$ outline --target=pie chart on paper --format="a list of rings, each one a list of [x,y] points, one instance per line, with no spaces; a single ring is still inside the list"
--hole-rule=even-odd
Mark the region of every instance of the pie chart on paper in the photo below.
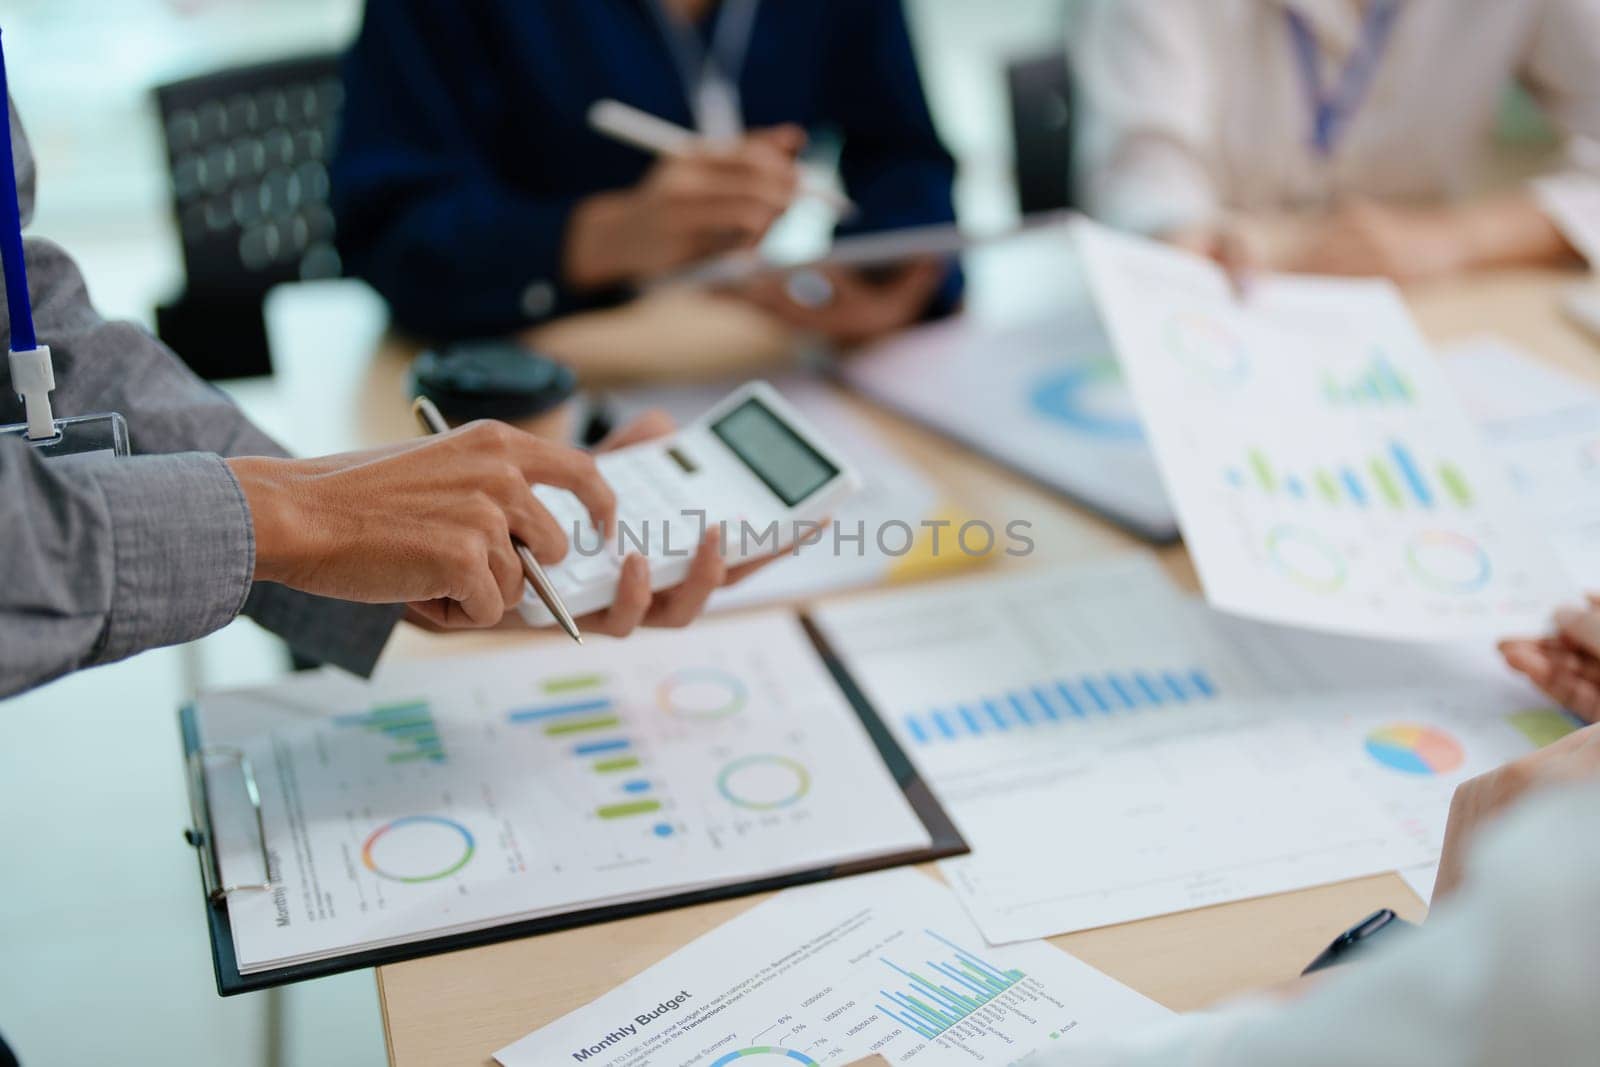
[[[1431,726],[1416,724],[1393,724],[1376,729],[1367,736],[1364,744],[1369,755],[1382,766],[1401,773],[1418,776],[1433,776],[1447,774],[1460,768],[1465,761],[1465,753],[1459,742],[1450,734]]]

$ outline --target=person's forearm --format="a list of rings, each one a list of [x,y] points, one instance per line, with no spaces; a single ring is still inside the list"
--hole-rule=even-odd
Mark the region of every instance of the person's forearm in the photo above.
[[[297,503],[301,498],[295,487],[301,476],[296,461],[262,457],[240,457],[227,461],[245,497],[249,509],[255,545],[254,581],[290,584],[315,558],[313,529],[320,524],[318,516],[303,514]]]
[[[1530,192],[1520,191],[1493,196],[1454,209],[1463,242],[1465,263],[1469,269],[1560,264],[1576,260],[1576,251]]]

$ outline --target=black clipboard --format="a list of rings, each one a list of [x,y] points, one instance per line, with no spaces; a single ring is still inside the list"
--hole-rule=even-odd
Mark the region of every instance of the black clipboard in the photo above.
[[[865,727],[880,756],[928,832],[932,843],[927,848],[702,890],[512,922],[480,930],[437,937],[242,975],[235,954],[227,903],[230,887],[223,886],[212,842],[209,803],[205,775],[206,748],[200,735],[196,705],[188,704],[179,715],[191,809],[191,825],[183,834],[197,852],[218,993],[227,996],[557,931],[951,857],[971,851],[959,831],[861,689],[810,618],[802,614],[800,621],[818,656]]]

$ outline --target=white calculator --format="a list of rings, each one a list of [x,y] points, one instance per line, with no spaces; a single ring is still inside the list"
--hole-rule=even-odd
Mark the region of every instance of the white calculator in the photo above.
[[[618,498],[617,533],[598,553],[599,539],[580,500],[566,490],[536,485],[534,493],[570,536],[577,530],[588,555],[575,544],[561,564],[545,569],[555,588],[575,618],[608,607],[615,598],[622,560],[629,554],[642,554],[648,563],[653,591],[682,583],[706,528],[725,527],[724,558],[731,565],[787,549],[861,486],[858,474],[778,392],[763,381],[738,388],[701,418],[672,436],[598,456],[598,469]],[[527,587],[518,612],[533,627],[554,626],[556,619]]]

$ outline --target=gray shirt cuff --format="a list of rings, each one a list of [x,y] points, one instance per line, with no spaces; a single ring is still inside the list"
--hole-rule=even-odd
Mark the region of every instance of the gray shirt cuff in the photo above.
[[[272,583],[257,583],[250,594],[243,611],[259,624],[278,635],[302,656],[335,666],[364,677],[371,674],[391,634],[403,615],[404,605],[375,605],[351,603],[303,593]]]
[[[112,524],[114,583],[104,643],[93,657],[98,662],[114,661],[146,649],[191,641],[223,627],[241,612],[254,572],[253,526],[243,493],[223,459],[212,454],[182,453],[169,455],[132,457],[105,464],[85,464],[106,501]]]

